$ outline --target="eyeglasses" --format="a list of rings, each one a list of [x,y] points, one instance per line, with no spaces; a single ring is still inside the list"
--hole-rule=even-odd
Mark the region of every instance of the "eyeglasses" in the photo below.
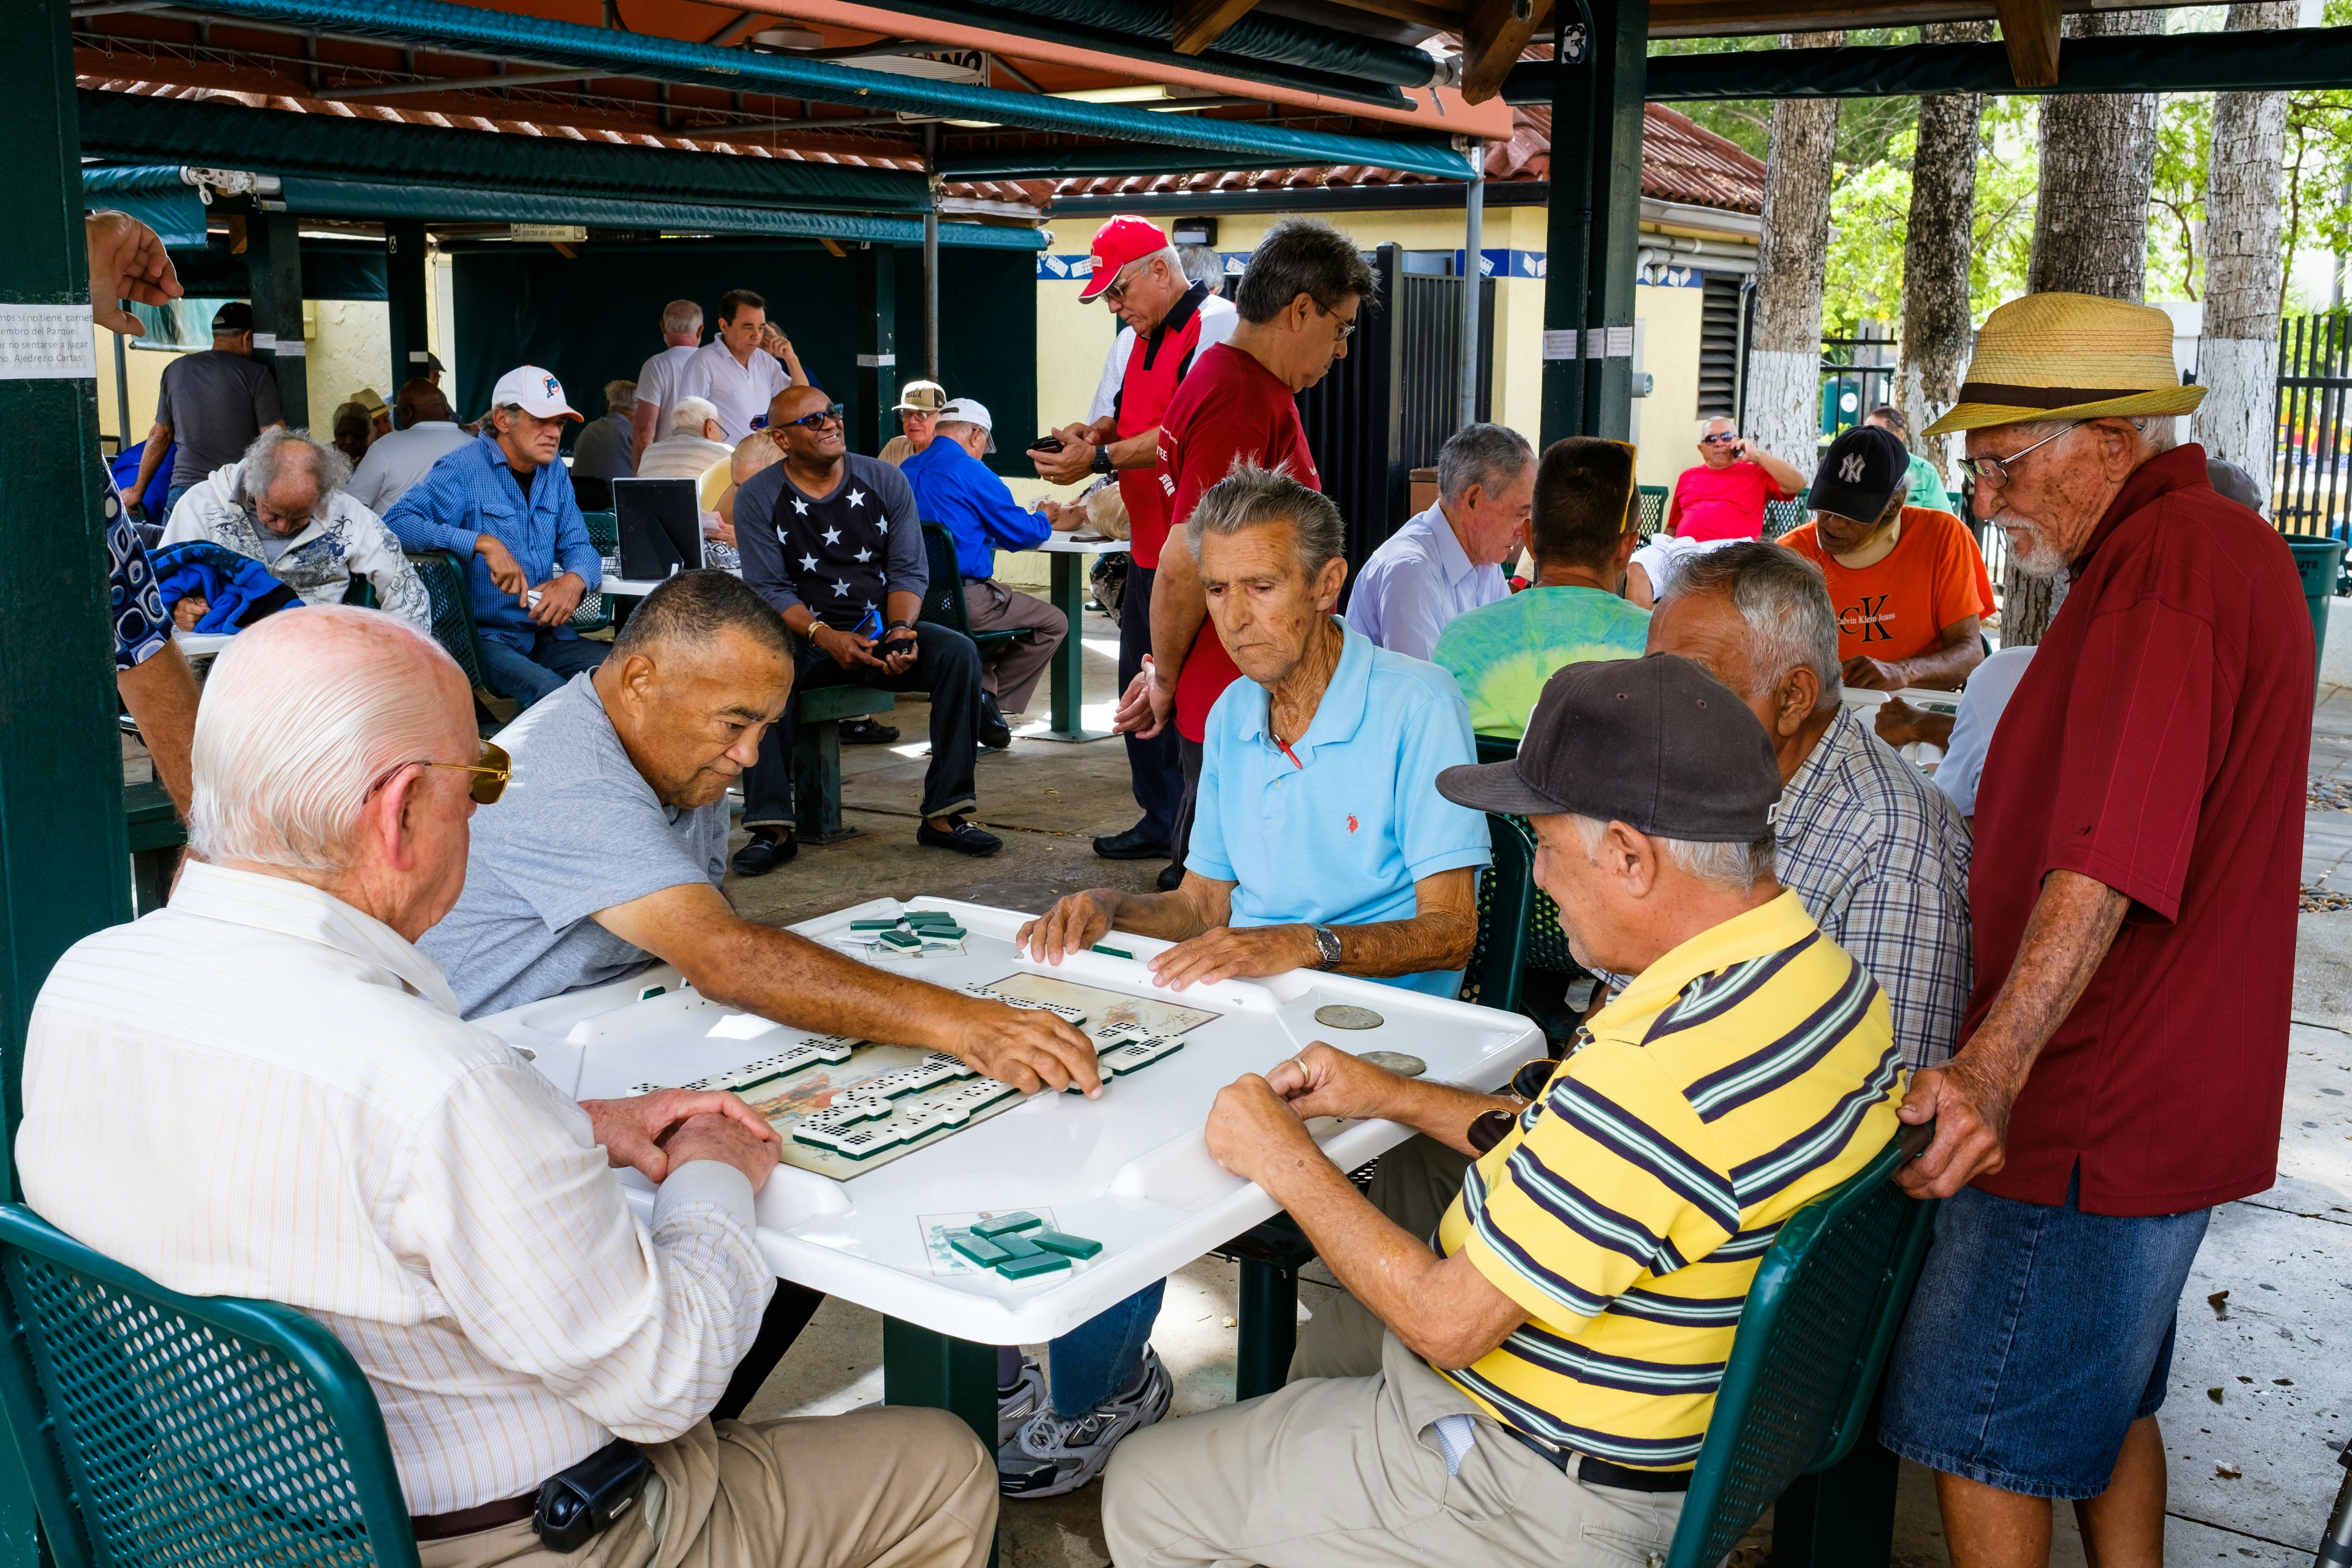
[[[509,754],[495,743],[484,742],[481,762],[473,765],[418,760],[398,763],[379,776],[370,786],[365,797],[371,797],[406,767],[438,768],[464,771],[475,776],[469,781],[468,795],[477,805],[488,805],[498,803],[512,776]]]
[[[1318,301],[1314,301],[1309,298],[1318,314],[1332,318],[1339,322],[1338,341],[1344,343],[1355,331],[1359,323],[1355,319],[1339,319],[1335,310],[1328,310]]]
[[[822,410],[782,423],[786,426],[804,427],[814,431],[830,425],[840,426],[844,424],[845,416],[845,405],[835,403]]]
[[[2071,422],[2064,429],[2005,457],[1964,458],[1958,463],[1961,470],[1979,480],[2004,487],[2011,481],[2011,466],[2035,450],[2064,437],[2088,421]]]

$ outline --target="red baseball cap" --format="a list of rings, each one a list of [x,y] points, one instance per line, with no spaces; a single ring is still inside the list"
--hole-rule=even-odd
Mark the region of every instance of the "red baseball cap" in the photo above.
[[[1109,219],[1095,235],[1092,248],[1092,272],[1079,297],[1081,302],[1092,301],[1109,287],[1122,269],[1138,260],[1169,247],[1170,242],[1165,232],[1147,218],[1123,215]]]

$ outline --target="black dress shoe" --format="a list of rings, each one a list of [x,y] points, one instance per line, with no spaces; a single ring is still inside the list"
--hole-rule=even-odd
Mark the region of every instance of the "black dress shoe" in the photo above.
[[[1171,861],[1157,877],[1156,885],[1160,891],[1170,892],[1176,891],[1182,882],[1184,871],[1181,866]]]
[[[976,728],[976,735],[981,747],[999,751],[1009,749],[1012,738],[1010,728],[994,695],[984,691],[981,695],[981,709]]]
[[[895,744],[900,740],[900,731],[896,727],[880,723],[867,717],[840,721],[836,735],[840,744]]]
[[[1142,825],[1114,835],[1095,837],[1092,849],[1098,857],[1116,860],[1165,858],[1171,847],[1166,841],[1151,837]]]
[[[993,854],[1003,847],[1003,840],[958,816],[950,818],[950,826],[944,830],[934,828],[927,819],[918,828],[918,842],[921,846],[946,848],[967,856],[982,857]]]
[[[796,837],[787,828],[776,836],[756,830],[750,841],[731,857],[730,865],[736,873],[749,877],[764,876],[794,858],[798,847]]]

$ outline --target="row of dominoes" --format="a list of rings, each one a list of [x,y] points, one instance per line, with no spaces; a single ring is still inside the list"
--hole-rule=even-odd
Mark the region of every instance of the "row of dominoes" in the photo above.
[[[811,1037],[782,1052],[722,1074],[714,1075],[675,1087],[698,1091],[714,1089],[737,1092],[821,1065],[839,1065],[849,1060],[856,1046],[866,1043],[862,1038],[837,1035]],[[665,1086],[645,1083],[635,1086],[632,1092],[640,1094],[655,1092]]]
[[[793,1125],[794,1142],[823,1149],[852,1160],[860,1160],[901,1143],[912,1143],[934,1131],[963,1126],[976,1112],[1020,1092],[998,1080],[976,1077],[943,1097],[909,1106],[893,1107],[887,1101],[852,1098]],[[869,1124],[846,1124],[834,1118],[846,1104],[856,1107],[861,1116],[878,1110],[881,1119]]]
[[[963,987],[966,994],[983,999],[998,1002],[1020,1009],[1047,1011],[1076,1027],[1084,1026],[1087,1016],[1083,1009],[1071,1005],[1042,1001],[1005,994],[993,985],[983,984],[972,984]]]

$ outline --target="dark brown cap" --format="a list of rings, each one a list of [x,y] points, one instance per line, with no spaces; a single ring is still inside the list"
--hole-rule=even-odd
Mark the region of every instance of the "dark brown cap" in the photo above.
[[[1545,685],[1516,757],[1509,762],[1448,768],[1437,775],[1437,788],[1447,799],[1477,810],[1528,816],[1566,814],[1622,822],[1646,835],[1687,841],[1754,843],[1769,830],[1781,788],[1780,769],[1764,729],[1740,698],[1688,658],[1663,654],[1634,659],[1576,663],[1559,669]]]

